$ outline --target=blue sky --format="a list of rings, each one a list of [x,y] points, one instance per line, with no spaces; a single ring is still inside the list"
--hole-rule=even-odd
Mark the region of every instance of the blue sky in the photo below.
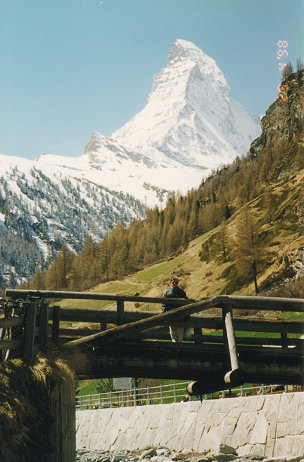
[[[152,77],[165,67],[170,46],[179,38],[191,41],[216,60],[231,88],[231,96],[238,101],[252,114],[262,114],[275,99],[281,74],[278,63],[290,61],[295,65],[298,57],[304,58],[304,0],[103,0],[40,0],[0,0],[0,153],[30,158],[46,153],[79,156],[94,130],[107,136],[120,127],[145,106],[153,82]],[[278,40],[288,41],[288,56],[277,60]]]

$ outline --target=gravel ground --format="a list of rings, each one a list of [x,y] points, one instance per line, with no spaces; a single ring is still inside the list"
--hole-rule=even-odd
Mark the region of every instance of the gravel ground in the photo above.
[[[148,462],[227,462],[231,461],[238,462],[304,462],[303,455],[298,457],[292,456],[265,457],[257,455],[243,456],[238,456],[236,451],[232,447],[222,444],[217,452],[211,452],[199,454],[197,453],[176,453],[163,446],[156,449],[152,448],[141,451],[119,450],[112,452],[101,450],[91,450],[82,449],[77,451],[76,462],[135,462],[139,461]]]

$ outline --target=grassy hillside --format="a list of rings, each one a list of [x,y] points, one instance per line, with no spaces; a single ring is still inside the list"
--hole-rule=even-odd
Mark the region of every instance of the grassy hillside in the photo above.
[[[227,262],[222,258],[216,246],[212,250],[212,242],[220,231],[219,226],[190,242],[187,248],[178,255],[149,266],[120,280],[112,281],[97,285],[89,291],[130,295],[137,293],[148,296],[161,296],[168,285],[171,270],[177,274],[189,298],[200,299],[223,294],[254,294],[254,287],[252,282],[242,280],[242,274],[236,271],[237,260],[233,257],[233,241],[242,210],[242,208],[227,221],[228,249]],[[277,285],[287,283],[291,276],[294,277],[297,270],[300,276],[302,272],[301,260],[297,260],[298,254],[304,251],[304,223],[296,222],[292,211],[303,206],[303,201],[299,202],[304,193],[304,169],[296,174],[292,174],[265,189],[263,193],[249,203],[250,209],[254,211],[261,224],[261,231],[268,236],[268,241],[265,247],[270,254],[269,261],[262,270],[258,272],[258,283],[262,294],[270,289],[277,290]],[[97,302],[83,301],[73,301],[74,306],[107,308],[116,306],[112,302],[106,301]],[[268,218],[269,210],[263,206],[266,197],[270,192],[278,198],[279,206],[272,212],[273,216]],[[202,261],[200,254],[206,246],[211,247],[208,261]],[[141,309],[150,310],[159,310],[160,306],[141,304]],[[134,303],[126,303],[126,309],[134,310]],[[71,302],[67,300],[61,304],[68,306]]]

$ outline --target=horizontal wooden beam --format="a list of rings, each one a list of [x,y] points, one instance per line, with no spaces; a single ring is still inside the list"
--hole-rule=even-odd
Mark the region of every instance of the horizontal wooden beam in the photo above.
[[[246,337],[242,336],[243,337],[236,337],[236,341],[237,345],[258,345],[262,346],[264,345],[269,346],[273,345],[281,347],[282,346],[282,342],[281,338]],[[198,337],[205,343],[216,343],[223,344],[224,339],[223,336],[207,335],[203,335]],[[304,347],[304,340],[300,339],[292,338],[287,338],[287,345],[293,346]],[[192,337],[195,341],[196,336]]]
[[[112,294],[98,293],[85,292],[63,291],[32,290],[18,289],[6,289],[5,293],[5,297],[9,298],[20,298],[37,297],[43,299],[71,299],[92,300],[119,301],[140,302],[173,304],[182,306],[196,301],[191,299],[173,299],[171,298],[165,299],[161,297],[154,297],[128,296]]]
[[[279,333],[283,332],[290,333],[300,333],[304,334],[304,320],[284,320],[272,318],[259,318],[251,316],[234,316],[234,325],[236,331],[275,332]],[[99,323],[102,322],[116,324],[117,318],[117,314],[116,310],[91,309],[83,309],[64,307],[60,307],[60,321],[83,322]],[[223,329],[223,321],[222,316],[212,315],[204,313],[205,314],[191,316],[190,320],[181,322],[185,327],[215,329]],[[150,318],[158,313],[145,311],[124,311],[124,319],[126,323]]]
[[[225,305],[233,305],[234,308],[243,309],[255,310],[278,311],[283,311],[304,312],[304,299],[288,298],[275,297],[245,296],[224,295],[220,297],[221,299],[221,303]]]
[[[5,318],[1,318],[0,321],[0,328],[8,328],[22,325],[23,321],[21,317],[9,317]]]
[[[23,344],[23,341],[21,340],[0,340],[0,350],[11,350],[21,348]]]
[[[134,344],[118,344],[104,345],[99,348],[95,346],[94,351],[87,350],[88,364],[80,363],[77,372],[79,376],[93,378],[128,376],[180,379],[197,379],[215,376],[223,377],[230,367],[226,363],[222,348],[208,345],[195,346],[190,344],[175,344],[169,342],[162,346],[156,342],[134,342]],[[289,355],[283,356],[278,352],[270,354],[265,347],[263,352],[253,349],[250,353],[246,350],[239,351],[239,366],[246,372],[248,381],[255,383],[304,384],[303,367],[303,356],[294,357]]]
[[[260,346],[273,346],[282,347],[282,338],[256,337],[242,337],[236,337],[236,341],[237,345]],[[131,341],[142,339],[161,340],[170,340],[169,330],[160,328],[155,331],[151,331],[139,332],[135,335],[127,338]],[[77,338],[81,338],[86,335],[91,335],[100,332],[100,330],[63,328],[65,329],[60,329],[59,334],[63,342],[69,342],[73,337]],[[203,343],[210,343],[223,345],[224,340],[223,336],[211,335],[193,335],[190,340],[194,341],[199,340]],[[304,340],[295,338],[287,338],[286,346],[290,346],[300,348],[304,351]]]
[[[159,297],[158,298],[135,296],[128,296],[113,294],[67,291],[26,290],[24,289],[6,289],[5,293],[5,297],[18,298],[36,297],[54,299],[72,299],[95,300],[103,300],[139,302],[163,303],[164,299]],[[224,295],[216,297],[221,305],[230,304],[235,308],[242,309],[276,311],[287,311],[304,312],[304,299],[287,298],[277,297],[243,296]],[[166,303],[184,305],[190,302],[195,302],[194,300],[174,299],[166,299]]]

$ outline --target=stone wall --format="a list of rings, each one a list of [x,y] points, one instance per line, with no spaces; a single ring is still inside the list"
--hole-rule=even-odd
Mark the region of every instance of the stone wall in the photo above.
[[[255,454],[263,456],[278,456],[285,455],[304,456],[304,392],[260,396],[229,398],[213,400],[196,401],[170,404],[81,411],[77,411],[76,420],[77,427],[76,442],[77,448],[114,450],[119,449],[143,449],[149,447],[158,447],[163,445],[174,451],[192,451],[203,452],[209,450],[217,450],[220,443],[231,446],[236,449],[238,455],[246,455]]]

